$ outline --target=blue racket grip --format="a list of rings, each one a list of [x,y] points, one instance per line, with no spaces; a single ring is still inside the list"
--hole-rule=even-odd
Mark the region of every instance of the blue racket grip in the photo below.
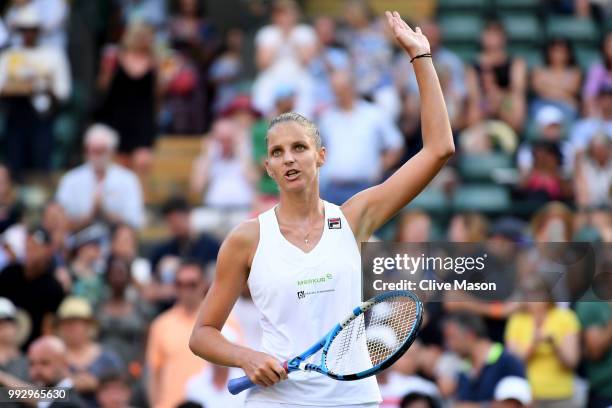
[[[248,389],[256,386],[256,384],[251,381],[247,376],[242,376],[244,377],[235,378],[229,381],[227,386],[228,390],[232,395],[236,395]],[[288,367],[288,361],[282,362],[282,366],[288,374],[291,370]]]
[[[234,395],[238,394],[244,391],[257,385],[251,381],[247,375],[242,377],[233,379],[229,381],[227,387],[230,393]]]

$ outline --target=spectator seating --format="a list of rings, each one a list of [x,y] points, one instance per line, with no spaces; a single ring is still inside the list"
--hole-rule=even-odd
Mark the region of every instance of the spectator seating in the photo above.
[[[492,4],[491,0],[438,0],[438,13],[443,14],[448,11],[455,10],[460,10],[470,12],[478,12],[483,11]]]
[[[535,13],[538,9],[540,5],[540,0],[494,0],[494,7],[498,10],[503,13],[514,12],[524,12]]]
[[[488,184],[474,184],[472,185],[462,185],[457,189],[453,198],[453,207],[456,212],[476,211],[485,213],[491,215],[498,215],[509,211],[511,207],[511,202],[510,193],[507,188],[498,185]]]
[[[440,25],[445,43],[451,48],[453,44],[461,43],[478,44],[484,23],[483,19],[480,16],[470,13],[452,14],[446,15],[440,18]]]
[[[450,203],[446,195],[441,189],[430,187],[423,190],[417,197],[416,196],[406,208],[409,209],[419,209],[435,215],[446,215],[450,210]]]
[[[503,15],[501,19],[508,36],[510,43],[518,45],[539,45],[543,39],[543,31],[539,22],[536,16],[532,14],[510,14],[506,15]]]
[[[158,139],[155,145],[152,173],[145,184],[145,195],[147,204],[151,205],[158,206],[174,194],[186,194],[189,190],[189,180],[191,173],[192,165],[195,159],[201,153],[201,138],[197,137],[167,136]],[[197,200],[194,196],[193,201]]]
[[[594,22],[589,19],[581,19],[569,16],[559,16],[551,15],[546,22],[546,31],[549,38],[556,37],[561,37],[570,38],[575,45],[585,45],[597,46],[600,34]]]
[[[469,154],[462,155],[459,159],[459,172],[464,182],[494,182],[495,170],[500,169],[513,168],[512,157],[503,153],[488,153],[486,154]]]

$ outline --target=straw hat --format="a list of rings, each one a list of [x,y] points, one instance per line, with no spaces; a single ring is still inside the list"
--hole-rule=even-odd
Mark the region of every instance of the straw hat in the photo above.
[[[4,297],[0,297],[0,320],[6,320],[13,321],[16,325],[17,329],[16,340],[17,345],[20,346],[27,340],[31,332],[31,320],[26,312],[18,308],[8,299]]]

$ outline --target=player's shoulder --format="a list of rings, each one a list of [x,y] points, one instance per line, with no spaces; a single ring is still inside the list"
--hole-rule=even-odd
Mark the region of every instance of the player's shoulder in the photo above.
[[[232,257],[233,261],[237,261],[236,256],[244,256],[243,260],[246,262],[246,265],[250,266],[253,258],[258,246],[260,233],[259,222],[258,218],[254,218],[242,222],[233,229],[227,236],[221,246],[220,255],[221,259],[226,254]]]
[[[224,245],[246,247],[257,246],[259,239],[260,231],[258,218],[252,218],[242,222],[230,231],[224,241]]]

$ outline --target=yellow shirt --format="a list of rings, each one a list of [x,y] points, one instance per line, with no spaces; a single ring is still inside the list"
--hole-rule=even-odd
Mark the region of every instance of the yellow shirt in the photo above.
[[[534,399],[563,399],[570,398],[573,394],[573,381],[574,375],[573,370],[567,368],[562,364],[550,343],[540,342],[527,364],[527,376],[532,389]],[[579,332],[580,328],[579,322],[574,312],[567,309],[555,308],[550,310],[543,323],[543,335],[550,335],[555,343],[561,342],[565,336]],[[527,313],[517,313],[512,315],[506,327],[505,337],[506,343],[512,342],[523,350],[527,350],[531,343],[535,334],[535,323],[533,317]]]

